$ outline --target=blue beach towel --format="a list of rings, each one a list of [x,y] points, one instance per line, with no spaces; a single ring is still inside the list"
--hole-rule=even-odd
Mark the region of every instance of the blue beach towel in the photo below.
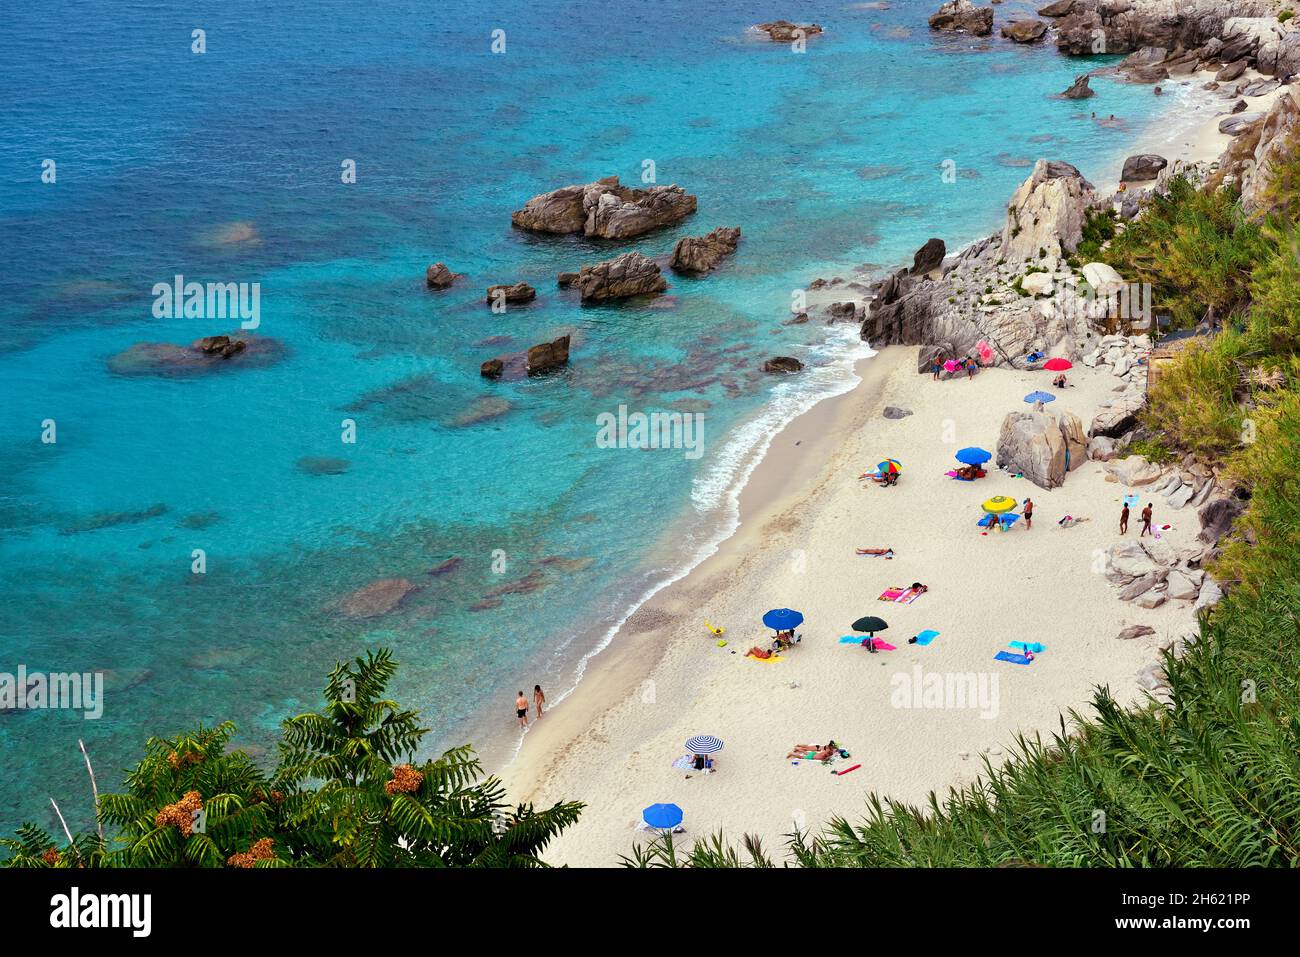
[[[866,635],[850,635],[848,636],[843,636],[839,639],[839,643],[844,644],[852,644],[859,645],[866,639]]]
[[[940,632],[935,630],[926,630],[919,633],[916,637],[915,645],[925,646],[931,643],[934,639],[940,635]]]
[[[1016,654],[1006,651],[1000,651],[994,656],[994,660],[996,660],[1023,665],[1030,664],[1034,660],[1022,655]]]
[[[1046,651],[1046,645],[1035,642],[1011,641],[1009,643],[1010,647],[1017,648],[1036,654]]]

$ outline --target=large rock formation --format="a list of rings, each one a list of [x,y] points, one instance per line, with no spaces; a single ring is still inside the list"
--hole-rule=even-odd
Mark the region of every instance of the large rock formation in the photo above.
[[[1041,160],[1036,163],[1033,173],[1017,190],[1010,201],[1000,249],[1001,258],[1008,260],[1039,259],[1045,249],[1045,255],[1059,257],[1073,252],[1082,238],[1086,211],[1095,201],[1093,187],[1076,168],[1066,162]]]
[[[929,273],[941,266],[946,253],[946,245],[942,239],[936,238],[931,238],[916,251],[911,271],[912,275]]]
[[[527,230],[560,234],[578,233],[590,237],[625,239],[679,222],[697,210],[697,198],[675,185],[634,189],[620,185],[618,177],[612,176],[588,184],[567,186],[534,197],[512,215],[512,225]]]
[[[1028,19],[1026,20],[1018,20],[1002,26],[1001,35],[1017,43],[1032,43],[1037,42],[1043,38],[1047,31],[1047,24],[1038,20]]]
[[[667,288],[667,283],[663,278],[659,266],[641,253],[633,251],[621,255],[613,259],[595,264],[582,266],[577,284],[584,302],[599,302],[661,292]]]
[[[986,36],[991,34],[994,14],[991,7],[977,7],[969,0],[948,0],[927,20],[931,29],[946,31],[963,31],[976,36]]]
[[[673,249],[669,266],[676,271],[686,273],[703,273],[715,269],[724,258],[732,254],[737,247],[741,232],[738,227],[720,227],[703,236],[697,237],[684,237],[678,240]]]
[[[996,455],[998,465],[1021,473],[1040,488],[1051,489],[1063,484],[1067,472],[1083,464],[1087,458],[1082,423],[1071,413],[1056,414],[1044,411],[1015,411],[1008,414],[1004,419],[999,436]]]
[[[1090,74],[1083,74],[1075,79],[1072,85],[1060,95],[1068,99],[1085,99],[1096,95],[1089,85],[1090,78]]]
[[[1166,159],[1156,154],[1138,154],[1127,158],[1123,165],[1121,179],[1126,182],[1132,182],[1154,180],[1169,163]]]
[[[1241,200],[1243,208],[1249,213],[1265,212],[1268,205],[1267,193],[1276,176],[1278,165],[1294,148],[1294,140],[1300,127],[1300,92],[1292,85],[1274,100],[1261,125],[1259,140],[1252,156],[1253,164],[1247,164],[1238,172],[1242,179]],[[1220,165],[1225,166],[1225,159],[1220,159]]]
[[[1272,0],[1074,0],[1067,15],[1057,20],[1057,46],[1063,52],[1074,55],[1089,55],[1126,53],[1146,47],[1162,47],[1168,50],[1192,50],[1225,36],[1227,21],[1239,17],[1263,17],[1272,13]],[[1249,40],[1236,45],[1226,44],[1228,54],[1248,49]]]

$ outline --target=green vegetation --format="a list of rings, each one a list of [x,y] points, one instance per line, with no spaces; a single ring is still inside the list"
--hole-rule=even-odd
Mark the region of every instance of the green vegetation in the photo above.
[[[528,805],[508,808],[501,783],[494,776],[483,779],[481,766],[467,745],[418,764],[414,756],[428,729],[419,726],[419,715],[383,696],[397,666],[386,649],[340,665],[328,677],[325,709],[285,720],[276,771],[265,773],[245,752],[228,748],[236,728],[229,722],[166,739],[149,738],[142,761],[126,776],[126,793],[102,795],[98,809],[100,823],[115,829],[103,840],[96,834],[78,836],[62,845],[35,824],[24,824],[13,839],[0,840],[9,867],[545,867],[539,854],[556,835],[576,821],[583,805],[566,802],[538,812]]]
[[[1293,10],[1285,10],[1278,14],[1278,22],[1284,23],[1293,18],[1295,14]]]
[[[1216,336],[1185,348],[1161,373],[1142,422],[1153,436],[1130,447],[1160,462],[1193,453],[1250,495],[1250,503],[1209,569],[1229,594],[1202,618],[1198,637],[1180,658],[1164,656],[1170,700],[1125,711],[1104,687],[1096,690],[1088,714],[1071,713],[1050,740],[1018,738],[1011,759],[999,768],[986,762],[981,779],[916,807],[870,794],[863,821],[832,820],[817,834],[793,834],[779,861],[749,836],[733,847],[721,834],[684,852],[665,839],[634,849],[622,863],[638,867],[901,866],[1294,867],[1300,864],[1300,534],[1300,238],[1293,223],[1300,196],[1300,160],[1293,148],[1266,195],[1268,215],[1244,216],[1231,191],[1199,191],[1184,180],[1173,180],[1168,196],[1152,200],[1141,218],[1118,233],[1101,218],[1090,216],[1082,260],[1098,254],[1128,278],[1152,283],[1156,310],[1173,314],[1177,326],[1193,326],[1208,316],[1223,328]]]

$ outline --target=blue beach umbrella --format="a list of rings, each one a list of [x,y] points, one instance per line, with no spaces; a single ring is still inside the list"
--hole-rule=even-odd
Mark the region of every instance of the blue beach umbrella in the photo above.
[[[988,461],[992,458],[992,454],[986,450],[978,447],[969,447],[959,450],[954,457],[961,463],[971,465],[977,465],[982,464]]]
[[[763,616],[762,621],[765,626],[777,631],[793,629],[804,621],[804,616],[800,612],[786,608],[768,610]]]
[[[647,825],[655,828],[664,829],[672,828],[680,824],[684,816],[682,809],[674,804],[658,803],[643,809],[643,819]]]
[[[721,751],[724,745],[722,740],[714,736],[708,735],[699,735],[688,739],[685,743],[685,747],[690,753],[700,755],[717,753]]]
[[[1024,397],[1025,403],[1047,402],[1054,401],[1057,397],[1052,394],[1039,391],[1035,391]]]

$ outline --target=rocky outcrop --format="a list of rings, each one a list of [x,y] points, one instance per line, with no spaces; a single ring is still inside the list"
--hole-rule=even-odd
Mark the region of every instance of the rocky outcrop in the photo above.
[[[204,374],[225,368],[260,368],[273,364],[286,356],[288,351],[281,341],[269,337],[231,334],[202,337],[187,346],[168,343],[137,343],[109,358],[107,363],[110,373],[125,376],[187,377]]]
[[[1087,209],[1095,202],[1093,187],[1076,168],[1065,162],[1041,160],[1036,163],[1033,173],[1018,189],[1011,199],[1003,232],[1000,254],[1005,261],[1039,259],[1043,255],[1058,257],[1073,252],[1081,239]]]
[[[584,265],[581,269],[577,283],[583,302],[601,302],[641,295],[656,294],[666,289],[668,284],[663,278],[659,266],[641,253],[633,251],[594,265]]]
[[[1235,137],[1247,132],[1264,119],[1264,114],[1257,112],[1245,112],[1238,114],[1232,115],[1220,121],[1218,131]]]
[[[1262,17],[1272,12],[1272,0],[1075,0],[1067,15],[1057,20],[1057,47],[1064,53],[1083,56],[1131,52],[1146,47],[1162,47],[1168,50],[1193,50],[1226,35],[1228,20],[1240,17]],[[1248,43],[1232,44],[1224,42],[1228,54],[1247,49]]]
[[[1145,404],[1145,395],[1140,393],[1125,395],[1100,408],[1095,414],[1087,432],[1090,437],[1101,436],[1111,438],[1118,438],[1136,427],[1138,414]]]
[[[1277,97],[1264,117],[1260,130],[1259,140],[1252,157],[1254,165],[1248,164],[1241,172],[1241,202],[1244,210],[1253,214],[1269,211],[1268,191],[1276,177],[1279,164],[1294,148],[1294,140],[1300,128],[1300,94],[1293,85]]]
[[[678,240],[673,249],[669,266],[676,272],[696,274],[704,273],[717,268],[721,261],[736,250],[741,233],[739,227],[720,227],[703,236],[697,237],[684,237]]]
[[[1083,74],[1075,79],[1074,83],[1060,95],[1067,99],[1085,99],[1096,95],[1089,85],[1090,74]]]
[[[1138,154],[1127,158],[1124,163],[1121,178],[1125,182],[1147,181],[1156,179],[1161,170],[1168,166],[1168,160],[1156,154]]]
[[[824,29],[819,25],[814,23],[806,24],[798,24],[785,20],[779,20],[756,25],[753,29],[766,34],[772,41],[777,42],[787,43],[821,34]]]
[[[997,465],[1019,473],[1041,488],[1050,489],[1063,485],[1066,474],[1086,461],[1086,444],[1081,423],[1074,414],[1064,413],[1059,416],[1051,412],[1017,411],[1008,414],[1003,421],[997,445],[996,459]]]
[[[428,266],[426,273],[426,283],[427,287],[440,290],[448,288],[463,275],[452,272],[442,261]]]
[[[565,271],[557,274],[557,286],[561,288],[567,288],[575,285],[580,277],[579,272]]]
[[[520,281],[512,284],[499,284],[487,286],[485,300],[488,305],[497,305],[503,303],[511,303],[516,304],[528,302],[536,298],[536,289],[525,282]]]
[[[1281,77],[1293,76],[1300,73],[1300,28],[1293,28],[1277,38],[1271,38],[1262,42],[1256,55],[1257,70],[1266,75]]]
[[[365,619],[377,617],[387,614],[396,609],[408,595],[417,590],[417,586],[405,578],[396,577],[377,581],[353,592],[342,599],[339,606],[343,616],[354,619]]]
[[[802,370],[804,364],[796,358],[785,356],[777,356],[766,360],[763,364],[762,371],[766,373],[785,374],[794,373]]]
[[[1236,519],[1245,512],[1246,506],[1244,502],[1234,497],[1228,497],[1211,499],[1199,508],[1198,517],[1201,527],[1198,537],[1200,541],[1209,545],[1216,545],[1231,529]]]
[[[936,238],[931,238],[915,252],[913,265],[910,271],[913,275],[928,273],[940,267],[946,254],[946,245],[942,239]]]
[[[562,367],[568,363],[571,337],[566,334],[552,341],[535,345],[524,351],[487,360],[481,364],[480,373],[483,377],[493,379],[505,378],[518,379],[528,375],[538,375]]]
[[[1032,43],[1040,41],[1045,35],[1047,31],[1047,24],[1038,20],[1028,19],[1015,21],[1003,25],[1000,32],[1002,36],[1018,43]]]
[[[1068,15],[1071,11],[1074,5],[1075,0],[1056,0],[1056,2],[1051,3],[1044,7],[1037,10],[1038,15],[1052,18],[1058,18]]]
[[[963,31],[975,36],[986,36],[991,34],[994,14],[991,7],[977,7],[969,0],[948,0],[927,20],[931,29],[945,31]]]
[[[696,211],[697,198],[675,185],[635,189],[622,186],[615,175],[587,184],[566,186],[534,197],[511,215],[514,227],[532,231],[560,234],[581,234],[585,236],[612,239],[626,239],[679,222]]]

